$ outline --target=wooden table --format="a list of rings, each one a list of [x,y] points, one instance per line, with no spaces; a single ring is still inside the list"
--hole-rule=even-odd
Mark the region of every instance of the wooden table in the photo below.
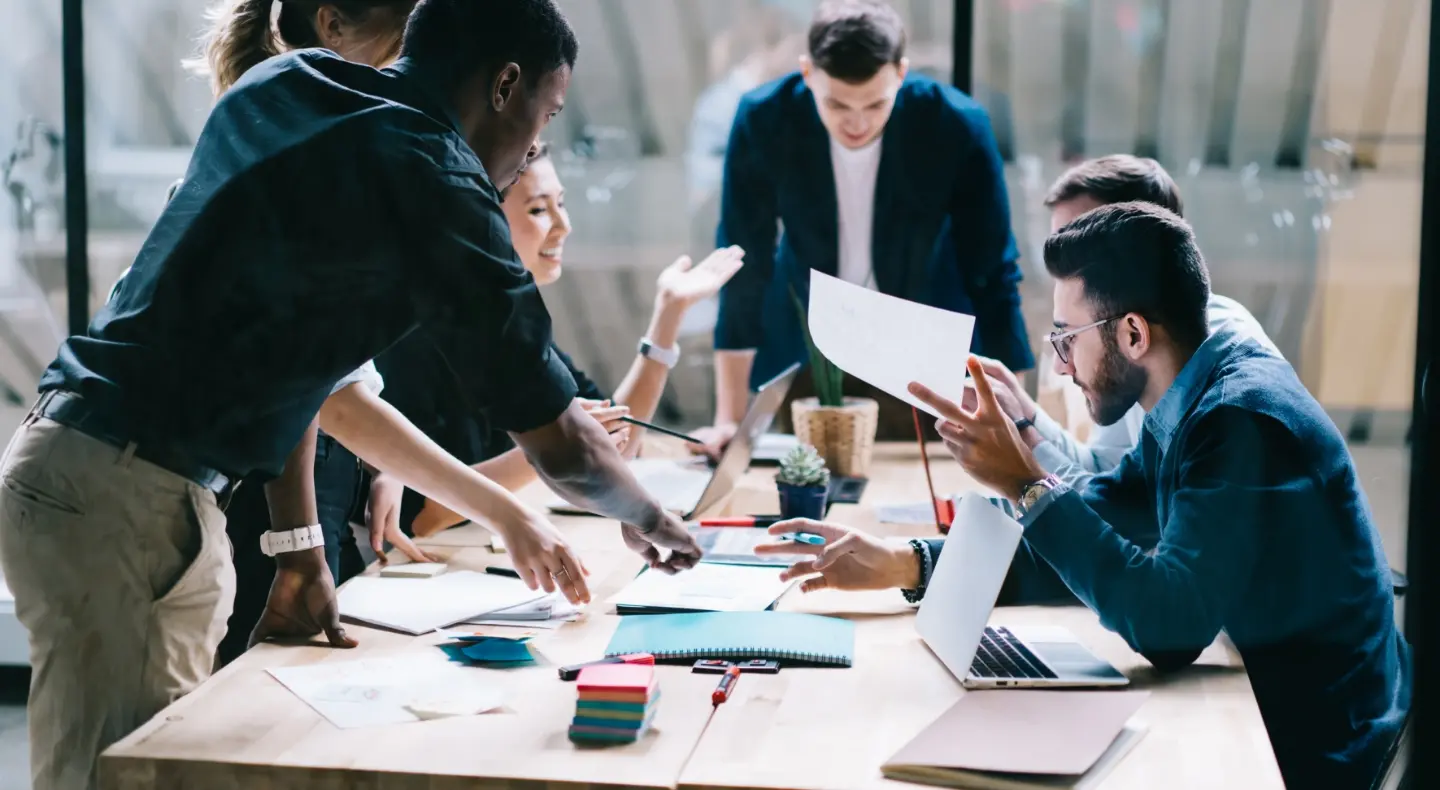
[[[608,748],[577,748],[565,736],[575,699],[574,685],[557,681],[554,667],[600,656],[618,621],[602,602],[634,576],[641,563],[623,547],[614,522],[584,517],[556,517],[589,566],[595,602],[583,620],[535,637],[538,665],[511,671],[449,666],[443,672],[503,674],[510,698],[499,714],[341,731],[266,674],[267,667],[437,651],[438,636],[412,637],[356,626],[346,626],[362,645],[353,651],[260,645],[104,753],[101,785],[109,790],[151,788],[447,790],[451,788],[780,788],[802,790],[917,787],[882,779],[880,764],[961,696],[962,689],[920,641],[913,628],[913,610],[896,592],[787,594],[779,607],[842,616],[856,621],[856,661],[850,670],[789,668],[774,676],[746,675],[729,701],[712,714],[708,699],[715,676],[693,674],[684,666],[659,667],[663,696],[652,733],[638,743]],[[997,608],[996,624],[1049,623],[1066,625],[1153,695],[1139,713],[1151,730],[1103,784],[1104,788],[1277,788],[1283,786],[1241,662],[1222,640],[1208,649],[1194,668],[1163,680],[1083,608]],[[865,505],[836,505],[831,519],[888,534],[933,535],[934,528],[877,524],[869,503],[920,501],[926,493],[915,447],[878,447]],[[455,566],[474,568],[503,561],[482,529],[463,526],[428,544]],[[731,512],[776,512],[772,469],[754,468],[726,508]],[[973,486],[953,463],[935,464],[937,491],[954,491]],[[540,501],[546,492],[531,490],[525,496]]]

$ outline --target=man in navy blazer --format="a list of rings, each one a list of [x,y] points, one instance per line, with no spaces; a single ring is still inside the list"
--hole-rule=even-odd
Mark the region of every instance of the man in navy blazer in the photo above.
[[[740,245],[748,263],[721,291],[715,336],[717,401],[715,427],[701,430],[716,446],[728,440],[745,411],[750,391],[794,362],[807,361],[803,330],[790,292],[807,302],[810,268],[902,298],[976,316],[974,352],[998,358],[1015,371],[1033,367],[1033,356],[1021,313],[1017,283],[1021,279],[1000,158],[985,110],[968,95],[923,76],[907,74],[904,27],[893,7],[870,0],[828,0],[820,5],[808,34],[808,52],[798,72],[749,92],[737,111],[726,154],[718,243]],[[956,361],[968,350],[956,348]]]

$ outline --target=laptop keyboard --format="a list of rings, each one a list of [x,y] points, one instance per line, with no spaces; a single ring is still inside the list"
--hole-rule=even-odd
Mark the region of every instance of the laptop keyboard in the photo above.
[[[1031,651],[1005,628],[986,627],[971,667],[972,674],[981,678],[1022,679],[1039,679],[1057,677]]]

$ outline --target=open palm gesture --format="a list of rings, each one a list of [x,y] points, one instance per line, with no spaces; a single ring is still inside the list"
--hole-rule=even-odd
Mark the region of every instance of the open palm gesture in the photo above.
[[[737,245],[716,250],[696,266],[689,256],[681,256],[661,273],[657,283],[660,301],[682,307],[688,307],[717,293],[741,267],[744,251]]]

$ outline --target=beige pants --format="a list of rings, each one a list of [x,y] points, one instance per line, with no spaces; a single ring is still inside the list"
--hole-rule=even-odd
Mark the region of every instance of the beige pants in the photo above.
[[[99,753],[208,677],[232,607],[235,580],[223,514],[210,491],[103,442],[45,419],[27,420],[13,438],[0,467],[0,562],[15,599],[18,619],[28,629],[33,673],[28,712],[34,790],[85,790],[96,787]]]

